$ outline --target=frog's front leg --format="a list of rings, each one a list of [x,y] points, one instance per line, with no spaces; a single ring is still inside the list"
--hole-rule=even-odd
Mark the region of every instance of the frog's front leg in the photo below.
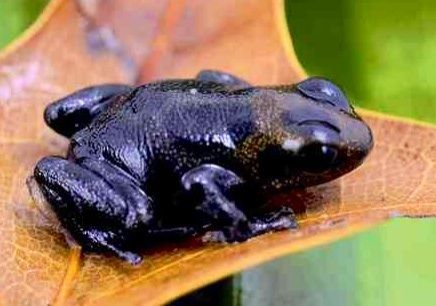
[[[233,242],[246,240],[252,237],[266,232],[291,228],[296,228],[296,221],[291,209],[285,207],[277,211],[265,214],[248,216],[238,207],[238,203],[232,197],[232,190],[236,187],[243,187],[244,181],[233,172],[219,166],[211,164],[205,164],[188,171],[182,178],[182,184],[187,191],[191,194],[191,200],[194,201],[195,209],[201,212],[207,218],[204,223],[210,223],[211,227],[211,232],[207,233],[206,240]]]
[[[107,85],[102,85],[85,88],[48,105],[44,114],[44,118],[48,126],[49,126],[58,133],[67,137],[71,137],[76,132],[80,130],[87,125],[99,114],[110,106],[111,98],[133,90],[130,86],[118,84],[105,84]]]
[[[233,75],[228,73],[215,70],[202,70],[197,74],[196,79],[200,81],[216,83],[224,86],[229,89],[241,89],[247,87],[252,87],[249,83],[242,79]]]
[[[226,193],[234,186],[243,182],[236,174],[219,166],[211,164],[206,164],[195,168],[184,174],[181,180],[183,188],[188,192],[188,199],[194,202],[194,206],[196,211],[206,218],[205,223],[211,223],[214,227],[218,227],[222,231],[226,241],[242,241],[247,239],[251,234],[249,223],[245,214],[238,208],[234,202],[227,198]]]

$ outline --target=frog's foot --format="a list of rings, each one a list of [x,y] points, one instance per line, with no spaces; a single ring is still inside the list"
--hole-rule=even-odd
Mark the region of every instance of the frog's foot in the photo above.
[[[256,235],[254,233],[251,229],[249,223],[241,223],[233,226],[224,226],[219,229],[206,232],[202,238],[202,242],[212,242],[227,243],[242,242]]]
[[[271,212],[266,213],[262,215],[254,217],[250,220],[251,228],[255,236],[268,232],[277,231],[288,229],[297,229],[298,225],[295,215],[292,209],[288,207],[284,206],[279,209]]]
[[[109,251],[113,253],[120,258],[128,262],[133,265],[139,265],[142,261],[142,256],[134,252],[125,249],[119,246],[119,243],[117,243],[117,240],[122,239],[123,235],[117,234],[113,232],[107,231],[101,231],[94,229],[84,230],[81,234],[89,240],[91,246],[88,250],[97,252],[104,251]]]
[[[289,229],[296,229],[298,226],[295,216],[291,208],[287,207],[282,207],[278,210],[270,212],[251,218],[245,228],[237,227],[225,227],[219,230],[207,232],[203,237],[203,241],[208,242],[225,242],[229,243],[236,242],[241,242],[265,233]]]

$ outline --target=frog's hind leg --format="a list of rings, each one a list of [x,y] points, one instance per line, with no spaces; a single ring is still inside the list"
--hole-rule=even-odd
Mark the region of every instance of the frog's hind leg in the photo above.
[[[248,87],[252,87],[249,83],[242,79],[231,74],[215,70],[202,70],[197,74],[196,79],[200,81],[207,82],[216,83],[224,86],[229,89],[234,90]]]
[[[152,218],[151,200],[137,185],[134,181],[107,163],[98,160],[84,159],[78,160],[77,163],[58,157],[45,157],[35,167],[34,176],[38,185],[63,227],[68,230],[71,235],[85,250],[100,252],[111,252],[128,261],[135,264],[141,260],[141,256],[134,252],[138,243],[144,244],[146,237],[142,236]]]
[[[67,137],[71,137],[76,132],[80,130],[91,122],[94,118],[108,107],[112,101],[111,98],[124,94],[133,90],[130,86],[118,84],[105,84],[107,85],[102,85],[85,88],[75,92],[74,93],[52,103],[45,108],[44,118],[47,124],[58,133]]]

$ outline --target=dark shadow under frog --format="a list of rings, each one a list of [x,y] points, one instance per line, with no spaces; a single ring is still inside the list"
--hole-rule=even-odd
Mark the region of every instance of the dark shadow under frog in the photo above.
[[[342,91],[330,81],[320,78],[311,78],[294,85],[255,87],[236,77],[223,72],[204,70],[195,79],[163,80],[136,87],[113,84],[85,88],[49,105],[45,111],[45,121],[53,130],[71,139],[67,157],[45,157],[36,164],[34,178],[42,193],[64,228],[86,251],[111,252],[132,263],[140,263],[139,249],[155,242],[200,234],[213,241],[240,242],[265,232],[295,228],[296,222],[292,209],[285,206],[272,211],[262,208],[269,194],[280,190],[305,187],[330,181],[359,166],[373,146],[372,136],[369,128],[353,110]]]

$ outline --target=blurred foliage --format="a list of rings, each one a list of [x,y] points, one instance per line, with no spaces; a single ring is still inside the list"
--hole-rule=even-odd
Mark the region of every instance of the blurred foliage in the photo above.
[[[310,74],[316,74],[328,76],[343,86],[359,105],[364,107],[432,122],[436,122],[436,69],[436,13],[436,2],[429,0],[408,1],[382,0],[332,0],[328,1],[318,0],[287,0],[287,14],[298,57]]]
[[[20,34],[38,15],[48,0],[0,0],[0,21],[1,25],[0,30],[0,48],[5,45]]]
[[[327,76],[341,85],[359,106],[433,122],[436,122],[436,3],[430,0],[405,1],[382,0],[290,0],[287,6],[290,26],[298,56],[310,74]],[[283,258],[243,273],[231,281],[235,289],[232,294],[236,304],[253,305],[412,305],[432,305],[434,300],[434,285],[436,281],[436,267],[433,254],[436,254],[436,220],[398,220],[351,238],[303,253]],[[0,48],[26,28],[39,13],[46,0],[0,0]]]

